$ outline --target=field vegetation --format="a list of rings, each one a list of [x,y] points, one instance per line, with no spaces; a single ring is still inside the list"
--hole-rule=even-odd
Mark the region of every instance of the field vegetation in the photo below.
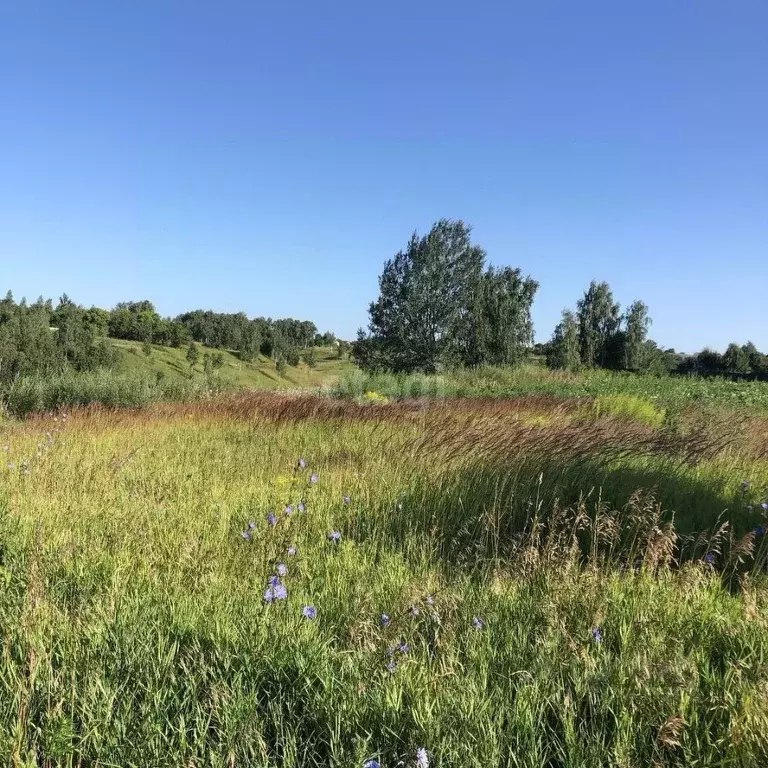
[[[250,392],[131,410],[87,409],[41,415],[0,427],[0,751],[13,765],[218,766],[627,766],[759,766],[768,763],[768,543],[764,531],[768,486],[768,417],[754,410],[724,411],[694,403],[678,408],[628,392],[564,398],[550,393],[501,398],[394,398],[381,379],[373,383],[388,393],[356,399]]]

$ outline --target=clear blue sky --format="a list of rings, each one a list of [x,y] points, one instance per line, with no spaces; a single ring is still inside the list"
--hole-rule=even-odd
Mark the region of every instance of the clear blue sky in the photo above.
[[[364,322],[383,262],[405,244],[412,230],[425,231],[439,216],[464,218],[493,263],[519,266],[542,284],[533,309],[538,339],[548,338],[563,306],[573,305],[592,277],[609,281],[623,307],[638,297],[650,304],[656,341],[686,351],[750,339],[768,351],[768,4],[765,0],[460,2],[294,2],[129,0],[19,1],[5,4],[0,25],[0,290],[30,297],[68,295],[82,303],[111,307],[118,300],[151,298],[164,315],[195,307],[306,318],[350,338]]]

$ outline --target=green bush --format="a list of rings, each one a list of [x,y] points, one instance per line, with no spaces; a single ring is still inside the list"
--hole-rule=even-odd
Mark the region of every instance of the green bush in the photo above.
[[[593,408],[596,418],[607,416],[623,420],[630,420],[656,428],[662,426],[666,414],[665,410],[655,406],[653,402],[641,397],[632,395],[610,395],[606,396],[599,396],[594,400]]]

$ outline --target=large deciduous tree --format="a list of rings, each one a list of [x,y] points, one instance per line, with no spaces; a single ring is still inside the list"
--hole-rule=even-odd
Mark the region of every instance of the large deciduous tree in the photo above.
[[[547,350],[547,364],[550,368],[576,371],[581,365],[580,349],[579,326],[576,314],[572,310],[566,309],[562,311],[561,321],[555,329]]]
[[[650,351],[646,342],[649,329],[652,321],[646,304],[638,300],[631,304],[624,316],[625,327],[624,338],[624,366],[627,370],[638,371],[645,370],[648,365]]]
[[[530,308],[537,285],[532,279],[521,277],[519,270],[508,269],[484,271],[485,251],[471,241],[471,230],[464,222],[440,219],[423,238],[414,233],[405,249],[386,262],[379,282],[380,296],[369,308],[370,319],[368,333],[360,330],[354,350],[355,360],[366,370],[384,369],[400,372],[424,371],[431,372],[457,365],[474,365],[487,362],[503,363],[518,361],[523,347],[531,342],[532,330]]]
[[[580,338],[580,355],[582,364],[588,367],[608,367],[613,346],[613,337],[620,328],[620,305],[614,301],[609,285],[605,282],[592,281],[588,289],[578,303],[577,308]]]

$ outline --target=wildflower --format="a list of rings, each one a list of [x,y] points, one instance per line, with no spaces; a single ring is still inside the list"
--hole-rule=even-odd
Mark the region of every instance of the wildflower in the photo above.
[[[712,565],[714,564],[716,558],[715,553],[711,552],[708,552],[705,557],[704,560],[707,564]]]
[[[768,511],[768,502],[764,502],[760,505],[763,511]]]
[[[386,627],[390,624],[391,620],[390,616],[384,613],[382,613],[380,617],[380,624],[382,627]]]
[[[765,526],[761,525],[758,525],[754,530],[754,534],[758,536],[761,536],[765,534],[766,530]]]
[[[312,620],[316,619],[317,612],[316,608],[312,606],[304,606],[302,613],[307,619]]]
[[[314,485],[318,482],[319,478],[318,474],[314,473],[310,476],[310,483]]]
[[[426,596],[426,604],[430,606],[434,606],[435,602],[434,598],[431,594]]]
[[[429,761],[427,751],[425,748],[421,747],[417,749],[416,756],[416,764],[417,768],[429,768]]]
[[[241,533],[242,538],[247,541],[251,541],[252,539],[252,534],[251,530],[246,530]]]
[[[283,585],[277,577],[272,577],[269,584],[264,594],[264,601],[268,603],[279,600],[285,600],[288,595],[286,587]]]
[[[386,667],[388,671],[393,675],[396,671],[398,667],[397,661],[393,658],[387,663]]]
[[[381,763],[375,759],[371,759],[364,763],[363,768],[382,768]]]
[[[340,543],[341,537],[341,532],[334,530],[328,534],[328,540],[336,544]]]
[[[295,556],[297,551],[295,547],[291,545],[287,549],[287,554],[290,556]]]
[[[256,527],[256,522],[254,521],[249,521],[248,526],[249,529],[254,530]]]
[[[349,495],[345,495],[342,500],[343,502],[343,504],[348,505],[351,503],[351,499]]]
[[[750,482],[747,480],[743,480],[741,483],[741,487],[742,491],[746,492],[750,487]]]
[[[299,458],[298,463],[298,465],[300,469],[304,469],[307,467],[307,463],[305,459],[303,458]]]
[[[483,630],[485,627],[485,623],[480,617],[474,616],[472,622],[473,627],[477,630]]]
[[[277,572],[279,576],[284,577],[287,575],[288,569],[286,565],[282,563],[278,563],[276,567]]]
[[[600,628],[595,627],[591,631],[594,641],[598,644],[602,642],[603,636],[602,632]]]
[[[271,511],[267,516],[267,521],[270,526],[275,526],[276,524],[276,516]]]
[[[392,655],[393,657],[396,650],[395,646],[389,646],[387,650],[387,654],[391,657]]]
[[[294,510],[293,506],[289,504],[285,508],[285,515],[288,516],[292,515]]]
[[[411,650],[411,646],[404,641],[401,641],[397,648],[398,651],[403,654],[408,654]]]
[[[297,506],[297,510],[300,512],[304,512],[306,508],[304,502],[300,502]]]

